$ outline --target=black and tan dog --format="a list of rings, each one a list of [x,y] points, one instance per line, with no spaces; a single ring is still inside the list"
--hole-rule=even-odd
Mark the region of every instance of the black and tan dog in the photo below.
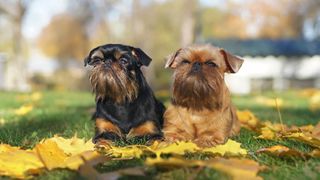
[[[147,83],[140,69],[141,66],[148,66],[152,59],[140,49],[125,45],[117,44],[108,44],[94,48],[85,60],[85,66],[90,65],[92,68],[90,74],[90,81],[94,92],[96,96],[96,111],[94,115],[96,129],[96,133],[93,139],[94,143],[102,142],[104,143],[122,139],[125,140],[137,137],[142,137],[148,140],[158,139],[162,137],[161,129],[163,124],[163,118],[164,106],[155,97],[153,92]]]

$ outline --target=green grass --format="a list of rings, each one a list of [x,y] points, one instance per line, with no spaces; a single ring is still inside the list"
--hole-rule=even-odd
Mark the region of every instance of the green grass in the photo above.
[[[75,92],[44,92],[41,100],[36,103],[34,109],[29,114],[22,116],[18,116],[14,114],[14,110],[24,104],[29,103],[30,100],[17,97],[22,94],[7,92],[0,92],[0,119],[2,118],[6,121],[0,125],[0,142],[22,147],[25,148],[31,148],[43,138],[51,137],[56,134],[66,137],[71,137],[76,133],[79,137],[83,137],[89,139],[93,136],[94,130],[93,122],[90,117],[94,110],[94,98],[91,93]],[[295,158],[280,158],[262,154],[256,154],[255,151],[260,148],[273,145],[280,144],[300,150],[304,152],[310,152],[313,148],[308,145],[292,140],[283,140],[279,141],[255,139],[255,133],[246,129],[242,129],[240,135],[233,138],[242,144],[243,147],[249,150],[251,158],[268,167],[269,168],[265,171],[258,174],[266,179],[320,179],[320,159],[312,158],[307,159]],[[308,109],[308,99],[299,95],[297,92],[291,91],[282,93],[269,92],[261,95],[272,98],[277,97],[283,99],[284,103],[281,109],[282,119],[285,124],[294,125],[299,125],[316,124],[320,119],[320,111],[313,112]],[[193,168],[163,169],[152,167],[148,167],[147,175],[142,179],[186,179],[190,178],[201,179],[231,179],[226,175],[208,168]],[[248,96],[237,96],[233,97],[234,104],[241,110],[248,109],[256,114],[259,119],[279,122],[278,112],[274,107],[270,107],[258,103],[255,99],[262,94],[253,94]],[[132,160],[107,162],[97,169],[101,172],[109,172],[124,168],[140,166],[143,166],[143,160],[136,159]],[[66,170],[55,170],[53,171],[45,171],[39,176],[34,179],[77,179],[81,178],[77,172]],[[141,179],[141,177],[123,177],[123,179]],[[168,97],[162,95],[161,100],[168,101]]]

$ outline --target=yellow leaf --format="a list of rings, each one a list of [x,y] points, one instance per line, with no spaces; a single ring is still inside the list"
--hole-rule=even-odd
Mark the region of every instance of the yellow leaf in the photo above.
[[[17,115],[21,116],[26,114],[32,111],[33,109],[33,105],[24,105],[14,111],[16,115]]]
[[[248,129],[255,130],[256,130],[256,129],[260,124],[259,120],[256,117],[252,112],[248,110],[243,110],[245,111],[237,111],[237,115],[240,122],[242,126]]]
[[[247,150],[241,148],[241,143],[239,143],[230,139],[226,143],[222,145],[218,145],[214,147],[206,148],[200,151],[205,152],[210,152],[215,154],[219,154],[223,156],[226,154],[235,155],[247,155]]]
[[[258,176],[257,175],[258,172],[263,169],[258,163],[252,160],[248,159],[238,159],[234,158],[228,159],[220,158],[216,158],[209,163],[208,166],[212,168],[225,173],[231,176],[233,180],[242,180],[246,179],[255,180],[262,180],[262,178]]]
[[[30,171],[32,174],[37,173],[39,173],[40,169],[44,167],[43,163],[42,163],[38,157],[34,152],[30,152],[22,150],[16,150],[16,148],[14,148],[6,147],[7,152],[4,152],[0,153],[0,175],[3,176],[8,176],[16,178],[20,178],[22,179],[28,177]],[[9,151],[11,148],[12,152]]]
[[[6,123],[5,119],[1,118],[0,119],[0,127]]]
[[[18,147],[14,147],[7,144],[0,144],[0,153],[9,152],[13,152],[19,150],[21,149]]]
[[[52,139],[51,137],[50,140],[54,141],[63,152],[68,155],[76,155],[86,151],[93,150],[94,150],[94,145],[91,140],[87,141],[86,143],[84,139],[77,138],[76,136],[75,136],[70,139],[66,139],[62,137],[59,137],[55,135]]]
[[[147,146],[141,145],[129,145],[131,146],[120,147],[112,146],[106,150],[106,155],[113,156],[111,157],[124,158],[140,158],[142,154],[143,156],[144,151],[146,151],[150,150]]]
[[[313,94],[309,101],[309,109],[313,111],[315,111],[319,109],[320,109],[320,91],[316,92],[318,93]]]
[[[42,97],[42,93],[40,92],[35,92],[30,95],[32,96],[30,96],[32,101],[39,101]]]
[[[41,160],[44,164],[47,169],[50,170],[54,169],[55,168],[62,167],[64,163],[64,162],[67,158],[67,155],[58,147],[57,143],[49,139],[50,140],[45,140],[45,141],[41,143],[36,145],[35,150]]]
[[[292,138],[296,140],[301,141],[310,145],[317,148],[320,148],[320,139],[315,138],[310,135],[310,136],[307,135],[303,133],[289,133],[285,135],[282,137],[288,138]]]
[[[270,140],[275,138],[276,136],[275,132],[271,130],[271,129],[267,127],[263,127],[262,129],[261,127],[261,135],[258,136],[258,138],[265,139],[270,139]]]
[[[158,158],[162,154],[174,154],[183,155],[187,152],[195,152],[200,149],[197,145],[191,142],[177,142],[175,143],[174,143],[167,145],[163,147],[159,147],[155,149],[154,148],[154,152]]]

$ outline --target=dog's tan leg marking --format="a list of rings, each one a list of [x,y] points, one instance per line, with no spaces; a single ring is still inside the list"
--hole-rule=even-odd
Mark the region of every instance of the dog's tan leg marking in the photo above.
[[[97,118],[95,124],[96,122],[96,127],[99,133],[107,132],[111,132],[117,134],[120,138],[122,135],[121,130],[115,125],[109,121],[101,118]]]
[[[152,121],[148,121],[136,127],[131,129],[127,135],[126,137],[130,139],[131,138],[135,137],[139,137],[147,135],[155,134],[159,133],[159,131]]]

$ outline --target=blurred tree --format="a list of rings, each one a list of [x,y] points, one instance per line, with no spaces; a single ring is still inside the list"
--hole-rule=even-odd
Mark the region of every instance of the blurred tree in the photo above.
[[[308,19],[314,24],[310,26],[316,27],[320,14],[320,0],[276,0],[278,1],[262,0],[258,1],[252,0],[248,0],[244,3],[239,1],[227,0],[224,8],[203,8],[202,18],[203,30],[203,37],[226,38],[270,38],[274,39],[279,38],[302,38],[304,34],[305,21]]]
[[[5,17],[9,19],[10,25],[12,32],[9,32],[12,37],[12,43],[10,43],[11,48],[11,53],[8,54],[8,58],[9,60],[7,64],[6,83],[7,88],[10,89],[20,91],[24,91],[29,89],[27,82],[27,71],[26,66],[27,62],[27,58],[24,57],[24,39],[22,33],[22,27],[25,15],[30,4],[31,4],[32,0],[11,0],[13,1],[0,0],[0,15]],[[10,29],[9,27],[5,29]]]
[[[82,22],[73,16],[67,13],[63,13],[54,17],[48,26],[44,28],[38,40],[38,44],[42,51],[49,56],[53,57],[58,59],[60,63],[62,69],[68,67],[68,63],[72,60],[83,60],[89,50],[88,46],[89,42],[84,26],[82,26]]]
[[[183,2],[182,6],[183,12],[182,10],[181,28],[181,42],[180,42],[182,47],[184,47],[193,43],[195,38],[196,22],[197,18],[198,4],[198,0],[189,0],[188,2],[184,1]]]

